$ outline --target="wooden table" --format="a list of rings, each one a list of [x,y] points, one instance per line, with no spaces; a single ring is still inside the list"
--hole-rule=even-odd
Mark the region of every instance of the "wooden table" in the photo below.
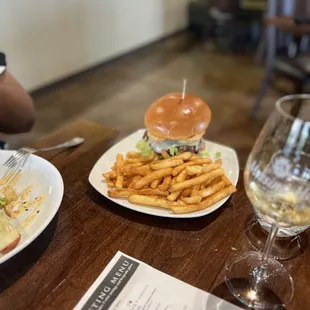
[[[210,215],[194,219],[172,219],[155,217],[138,213],[114,204],[97,193],[88,183],[88,175],[95,162],[120,136],[113,130],[87,121],[78,121],[58,131],[34,145],[42,147],[63,141],[78,135],[86,139],[84,144],[72,150],[50,152],[42,155],[53,163],[60,171],[64,180],[65,190],[63,201],[58,213],[48,227],[34,242],[13,258],[0,266],[0,309],[32,309],[72,309],[115,254],[119,250],[140,260],[166,273],[204,290],[229,300],[234,300],[223,283],[225,263],[233,253],[250,249],[244,235],[244,223],[252,210],[243,188],[242,172],[237,193],[222,207]],[[308,281],[310,277],[310,248],[304,254],[293,260],[288,261],[285,265],[291,270],[296,286],[295,297],[287,309],[310,309],[310,286]]]

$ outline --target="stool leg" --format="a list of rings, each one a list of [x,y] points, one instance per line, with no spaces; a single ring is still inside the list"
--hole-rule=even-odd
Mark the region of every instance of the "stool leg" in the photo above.
[[[255,118],[260,107],[263,99],[268,89],[271,75],[272,71],[272,66],[270,63],[270,65],[267,69],[266,67],[266,72],[261,85],[260,88],[260,89],[257,95],[256,100],[251,110],[250,115],[253,118]]]

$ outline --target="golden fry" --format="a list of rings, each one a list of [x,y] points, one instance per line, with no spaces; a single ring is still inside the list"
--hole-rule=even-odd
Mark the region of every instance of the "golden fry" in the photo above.
[[[162,149],[161,154],[164,159],[170,158],[170,155],[166,152],[168,151],[163,150]]]
[[[116,179],[117,175],[116,176],[116,172],[112,171],[113,172],[105,173],[103,174],[104,178],[109,179]]]
[[[141,158],[141,162],[145,163],[148,162],[153,161],[158,159],[158,155],[154,154],[153,155],[142,157]]]
[[[140,158],[127,158],[125,162],[125,165],[137,163],[141,163],[141,162]]]
[[[110,175],[113,173],[111,172],[107,173],[103,173],[102,176],[106,179],[110,179]]]
[[[193,204],[200,203],[203,197],[200,195],[195,195],[197,196],[185,197],[181,198],[181,199],[184,203],[188,205],[189,204]]]
[[[228,179],[226,175],[223,175],[221,178],[225,183],[226,186],[228,186],[232,184],[230,180]]]
[[[186,188],[191,187],[195,185],[200,184],[209,180],[217,176],[223,175],[224,174],[224,170],[221,168],[219,168],[206,173],[202,175],[189,180],[188,180],[178,183],[171,185],[169,189],[170,192],[178,191]]]
[[[133,167],[131,170],[132,173],[141,175],[143,176],[149,173],[150,171],[150,167],[146,165],[145,166],[137,167]]]
[[[167,198],[169,201],[176,201],[180,195],[182,191],[175,191],[177,192],[170,193]]]
[[[119,175],[117,178],[116,183],[115,181],[115,185],[116,189],[121,189],[123,188],[123,184],[124,178],[122,175]],[[111,184],[112,186],[112,183]]]
[[[176,178],[176,182],[178,183],[183,181],[186,180],[187,175],[187,171],[184,169]],[[169,201],[173,201],[177,200],[177,199],[180,195],[182,191],[181,189],[180,191],[176,191],[170,194],[167,198]]]
[[[142,166],[144,164],[142,162],[130,163],[126,163],[126,160],[125,162],[125,167],[128,167],[129,168]]]
[[[129,185],[129,189],[133,189],[135,185],[135,183],[142,179],[142,176],[138,175],[136,175],[133,179],[131,183]]]
[[[135,177],[131,177],[129,178],[125,178],[123,184],[123,186],[124,188],[129,187],[129,186],[132,182],[134,178]]]
[[[115,183],[109,179],[107,179],[106,182],[108,186],[113,188],[114,186],[115,188]]]
[[[190,196],[191,197],[197,196],[199,191],[200,185],[201,184],[198,184],[193,186],[191,191]]]
[[[192,155],[190,159],[190,161],[196,160],[202,158],[198,155]]]
[[[221,167],[222,163],[222,159],[218,159],[214,162],[220,165]]]
[[[166,169],[157,170],[150,173],[145,176],[135,184],[134,188],[136,189],[140,189],[147,185],[149,185],[153,180],[167,176],[172,174],[173,169],[171,168],[164,168]]]
[[[129,201],[129,202],[137,204],[142,205],[157,207],[168,209],[169,209],[172,207],[172,203],[169,201],[165,199],[151,196],[137,195],[130,195],[128,199]]]
[[[150,186],[152,189],[156,189],[162,180],[162,178],[158,178],[160,179],[154,179],[156,180],[152,181]]]
[[[219,176],[217,177],[216,177],[204,183],[204,184],[206,188],[214,185],[220,182],[221,180],[222,182],[222,178],[223,177]]]
[[[122,154],[117,154],[116,161],[116,172],[117,176],[115,184],[116,189],[122,189],[123,185],[124,177],[122,171],[122,169],[124,165],[124,159]]]
[[[127,158],[140,158],[141,157],[141,153],[137,152],[128,152],[126,155]]]
[[[134,171],[134,169],[141,168],[141,167],[145,167],[146,166],[142,166],[142,163],[135,163],[139,165],[137,166],[133,164],[130,164],[126,165],[123,167],[122,168],[122,172],[125,173],[130,173]]]
[[[147,189],[135,190],[129,189],[127,190],[108,190],[108,193],[109,197],[114,198],[125,198],[130,196],[131,195],[145,195],[158,196],[167,197],[169,193],[168,191],[161,191],[157,189]]]
[[[137,158],[127,158],[125,164],[140,163],[146,163],[152,161],[154,159],[154,155],[149,156]]]
[[[184,169],[176,178],[176,182],[179,183],[185,180],[186,180],[187,176],[188,175],[186,170]]]
[[[163,183],[162,184],[158,186],[158,190],[159,189],[163,191],[169,190],[168,189],[172,179],[172,178],[169,174],[169,176],[164,177]]]
[[[192,161],[192,160],[174,168],[173,172],[173,176],[174,176],[178,175],[181,171],[185,169],[186,167],[194,165],[200,165],[212,163],[210,159],[200,159],[202,158],[195,160]]]
[[[181,193],[181,197],[189,197],[191,193],[192,188],[185,188],[187,189],[183,189]]]
[[[137,174],[130,172],[132,173],[123,173],[124,179],[127,178],[131,178],[135,176]]]
[[[172,185],[176,183],[176,181],[177,177],[176,177],[172,178],[170,185],[171,184]]]
[[[218,183],[206,188],[206,189],[199,191],[199,195],[204,196],[202,197],[206,197],[212,195],[217,192],[221,190],[225,187],[225,183],[226,182],[222,181]]]
[[[230,195],[236,191],[236,188],[232,185],[230,185],[222,190],[206,198],[205,200],[198,204],[194,204],[185,206],[172,206],[170,207],[172,211],[176,214],[181,214],[194,212],[202,210],[211,206]]]
[[[205,173],[211,171],[215,169],[220,168],[220,164],[216,163],[212,163],[205,166],[201,166],[197,165],[191,166],[186,167],[188,174],[193,175]]]
[[[185,161],[191,158],[192,157],[192,153],[190,152],[184,152],[180,154],[172,157],[174,159],[181,159]]]
[[[150,165],[151,169],[156,170],[167,168],[174,167],[178,166],[184,163],[182,159],[174,159],[168,158],[170,159],[165,159],[157,162]]]

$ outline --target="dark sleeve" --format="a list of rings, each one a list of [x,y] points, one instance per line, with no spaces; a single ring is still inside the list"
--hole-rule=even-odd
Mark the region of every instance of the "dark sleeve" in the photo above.
[[[310,18],[297,18],[294,20],[296,25],[305,25],[310,24]]]
[[[5,54],[1,52],[0,53],[0,66],[6,66],[6,61]]]

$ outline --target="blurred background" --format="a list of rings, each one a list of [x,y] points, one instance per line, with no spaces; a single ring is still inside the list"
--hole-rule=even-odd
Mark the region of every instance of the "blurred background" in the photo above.
[[[188,91],[205,99],[212,108],[213,120],[207,132],[207,138],[237,148],[242,165],[256,137],[278,98],[286,94],[306,91],[310,64],[307,57],[309,48],[308,35],[296,36],[292,33],[266,27],[263,22],[264,12],[270,10],[277,15],[310,17],[310,1],[306,0],[195,0],[92,0],[42,1],[38,0],[16,1],[3,0],[0,4],[2,15],[0,22],[0,34],[1,50],[6,53],[9,70],[31,94],[34,100],[37,112],[36,125],[30,133],[5,137],[11,147],[26,145],[78,118],[85,118],[118,129],[123,135],[143,126],[144,113],[148,106],[159,97],[170,92],[181,91],[183,78],[188,78]]]

